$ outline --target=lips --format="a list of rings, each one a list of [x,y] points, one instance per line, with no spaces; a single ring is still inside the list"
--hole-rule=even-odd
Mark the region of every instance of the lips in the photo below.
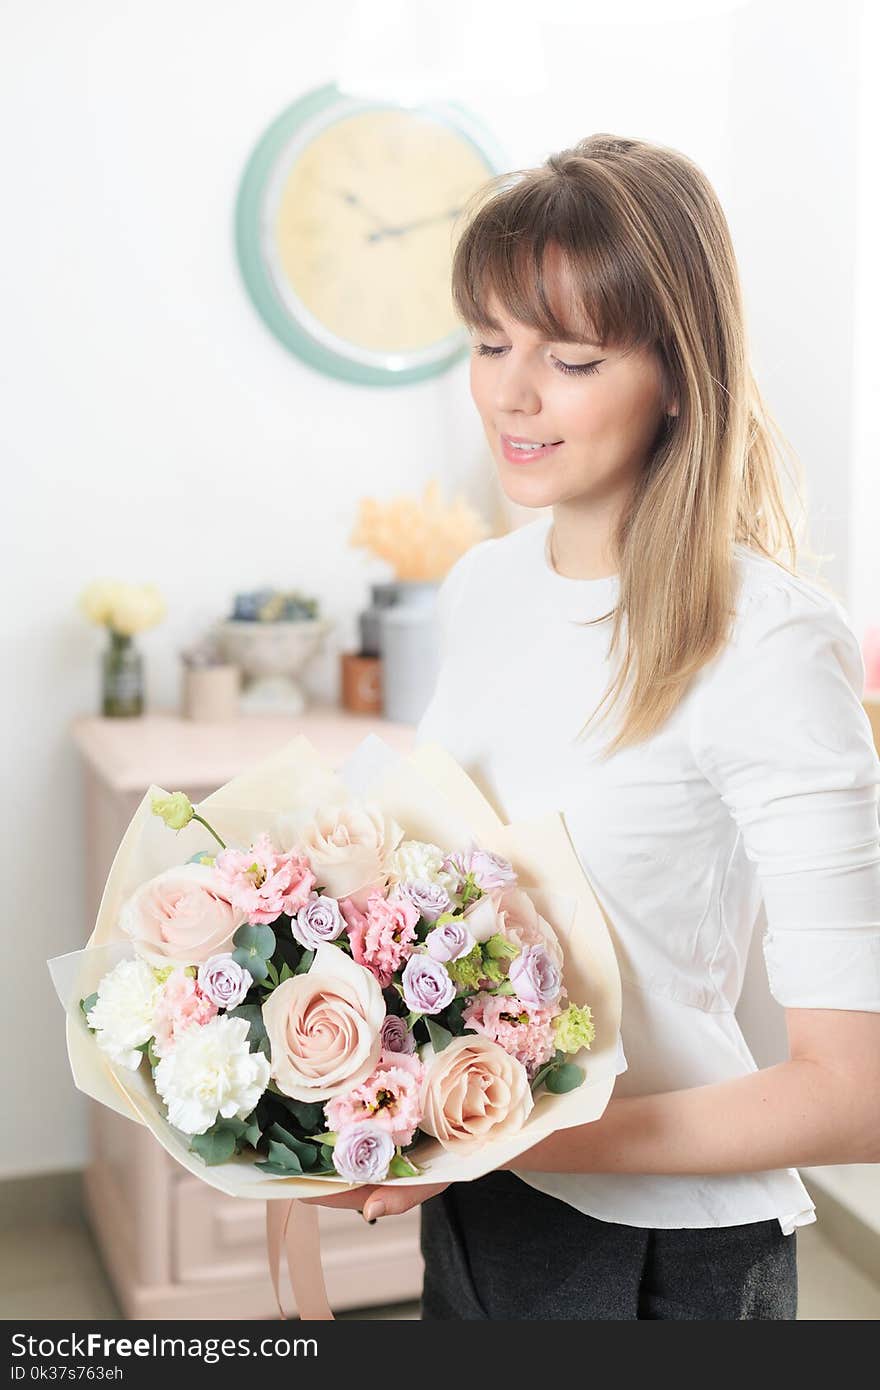
[[[538,441],[502,433],[502,440],[506,440],[516,444],[531,445],[535,447],[542,447],[564,442],[560,440]]]

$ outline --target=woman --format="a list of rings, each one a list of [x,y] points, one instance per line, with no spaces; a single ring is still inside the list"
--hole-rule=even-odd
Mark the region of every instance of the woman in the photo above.
[[[444,644],[442,672],[416,738],[446,744],[507,820],[559,810],[610,925],[623,981],[623,1063],[610,1104],[598,1122],[556,1132],[502,1168],[470,1183],[361,1189],[325,1201],[360,1208],[367,1220],[422,1204],[423,1318],[796,1318],[796,1227],[816,1219],[797,1166],[880,1161],[880,854],[876,805],[880,767],[861,699],[863,671],[859,646],[835,597],[799,574],[771,430],[749,367],[740,283],[726,220],[708,180],[686,156],[649,143],[597,134],[528,171],[490,183],[456,246],[452,293],[473,338],[472,391],[508,499],[543,514],[509,534],[479,542],[454,565],[440,589]],[[759,1071],[734,1018],[750,941],[763,899],[769,989],[786,1011],[790,1058]],[[603,710],[620,718],[613,738],[600,744],[595,721]]]

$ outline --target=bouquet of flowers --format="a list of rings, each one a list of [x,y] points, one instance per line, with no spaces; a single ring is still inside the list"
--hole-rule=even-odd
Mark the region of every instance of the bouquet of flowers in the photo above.
[[[144,1123],[184,1166],[233,1195],[288,1198],[284,1212],[267,1203],[270,1264],[277,1293],[278,1250],[294,1205],[298,1209],[287,1256],[301,1317],[321,1272],[291,1258],[306,1249],[316,1210],[292,1199],[359,1183],[461,1180],[488,1171],[552,1131],[602,1114],[619,1067],[620,986],[608,933],[557,815],[519,827],[503,826],[465,772],[437,745],[423,746],[406,760],[370,735],[338,775],[324,765],[303,737],[194,807],[185,793],[150,787],[118,851],[87,948],[48,962],[68,1017],[68,1047],[75,1080],[82,1090]]]

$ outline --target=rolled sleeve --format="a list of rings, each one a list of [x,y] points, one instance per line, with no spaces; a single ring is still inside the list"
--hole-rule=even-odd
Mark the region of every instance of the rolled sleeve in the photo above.
[[[764,900],[767,925],[762,945],[771,993],[783,1006],[880,1011],[880,831],[877,826],[880,767],[869,720],[861,701],[865,672],[858,643],[841,606],[831,595],[784,574],[743,599],[728,646],[699,675],[693,706],[692,741],[695,761],[724,801],[741,832],[745,854],[755,864]]]

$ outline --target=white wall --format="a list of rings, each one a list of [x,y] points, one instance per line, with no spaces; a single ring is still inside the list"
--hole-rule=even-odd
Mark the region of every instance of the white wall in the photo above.
[[[169,600],[171,618],[144,639],[152,706],[177,703],[177,647],[242,589],[260,583],[314,586],[338,628],[336,645],[309,678],[316,694],[336,693],[337,649],[352,646],[368,583],[388,572],[346,545],[359,497],[420,489],[433,473],[491,505],[484,443],[462,363],[442,381],[375,391],[325,379],[288,354],[263,327],[242,289],[233,254],[232,210],[241,168],[265,125],[298,94],[335,77],[334,55],[352,5],[335,0],[318,7],[281,0],[7,0],[0,16],[0,131],[4,192],[0,374],[6,394],[0,425],[6,469],[7,673],[2,689],[6,790],[4,804],[7,897],[2,1022],[4,1081],[0,1176],[68,1168],[85,1159],[84,1102],[67,1075],[62,1018],[44,959],[82,945],[92,925],[83,917],[78,765],[66,731],[71,717],[96,708],[99,637],[74,612],[75,595],[98,573],[156,580]],[[550,7],[543,29],[551,86],[527,97],[472,78],[451,83],[449,92],[494,128],[518,168],[597,129],[658,140],[689,152],[716,183],[739,245],[756,354],[770,402],[801,452],[828,523],[842,583],[851,505],[854,166],[853,25],[857,10],[771,1],[696,18],[613,26],[604,7]],[[499,5],[499,24],[516,25],[524,64],[539,7]]]

